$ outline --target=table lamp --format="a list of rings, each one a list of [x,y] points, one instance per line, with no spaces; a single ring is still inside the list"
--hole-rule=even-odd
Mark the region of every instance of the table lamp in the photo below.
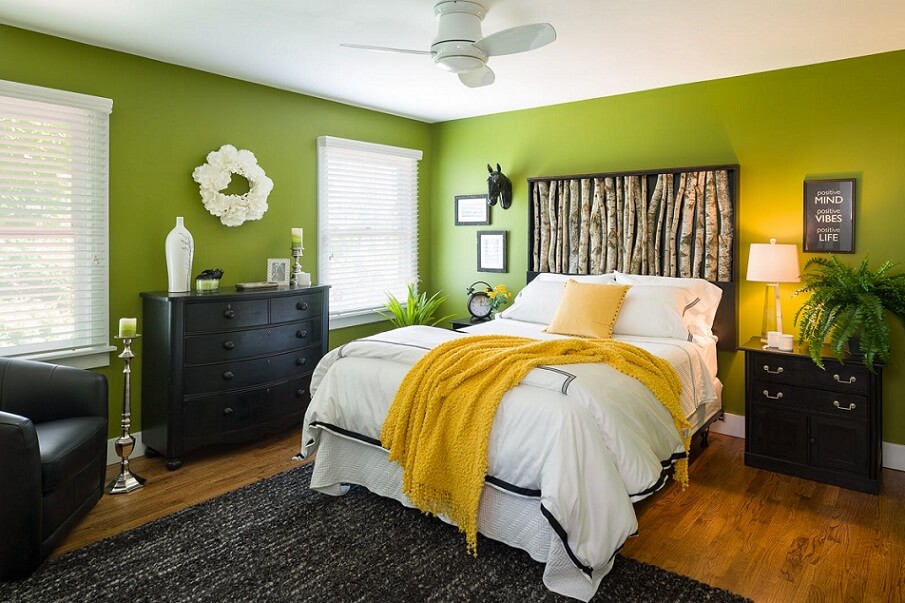
[[[751,243],[748,261],[747,280],[766,283],[762,327],[760,341],[767,342],[767,331],[777,331],[782,332],[782,320],[779,290],[779,283],[800,282],[800,273],[797,244],[777,244],[775,239],[771,239],[769,244]],[[770,310],[771,302],[771,287],[773,291],[773,311]]]

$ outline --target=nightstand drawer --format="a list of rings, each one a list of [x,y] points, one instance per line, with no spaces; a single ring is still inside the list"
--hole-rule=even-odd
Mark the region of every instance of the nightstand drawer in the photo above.
[[[833,392],[790,385],[785,383],[781,384],[764,381],[756,381],[752,393],[754,398],[752,402],[759,404],[765,403],[786,408],[796,408],[813,412],[818,412],[853,419],[868,419],[868,397],[839,392]]]
[[[805,383],[814,387],[861,394],[867,394],[869,387],[869,372],[864,366],[852,363],[844,364],[830,360],[825,360],[825,370],[820,370],[809,357],[793,356],[785,356],[780,353],[750,353],[755,379],[776,383]]]

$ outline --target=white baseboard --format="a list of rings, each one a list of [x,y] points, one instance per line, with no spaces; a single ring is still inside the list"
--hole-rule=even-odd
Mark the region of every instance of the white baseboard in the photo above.
[[[744,439],[745,435],[745,417],[741,415],[737,415],[726,413],[723,419],[714,422],[711,426],[711,431],[713,432]],[[883,442],[882,447],[883,467],[900,471],[905,471],[905,445],[887,442]]]
[[[712,423],[710,429],[712,432],[743,439],[745,438],[745,417],[741,415],[737,415],[725,413],[724,417]]]
[[[142,436],[141,432],[131,434],[135,441],[135,446],[132,453],[129,456],[130,460],[144,455],[145,451],[145,446],[142,441]],[[119,464],[121,460],[115,450],[115,443],[118,438],[108,439],[107,454],[107,464],[110,465]]]

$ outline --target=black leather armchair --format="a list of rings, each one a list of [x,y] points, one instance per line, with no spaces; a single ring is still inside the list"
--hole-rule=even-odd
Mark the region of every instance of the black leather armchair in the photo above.
[[[11,580],[27,576],[42,562],[72,528],[96,503],[102,495],[105,481],[108,416],[108,388],[106,376],[88,371],[31,361],[0,358],[0,579]]]

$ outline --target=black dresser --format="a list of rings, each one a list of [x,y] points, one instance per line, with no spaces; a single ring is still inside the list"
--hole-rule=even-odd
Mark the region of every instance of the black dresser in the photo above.
[[[183,454],[205,445],[249,440],[287,428],[300,421],[310,401],[309,386],[313,370],[328,348],[328,286],[206,293],[143,292],[141,433],[147,456],[165,455],[168,469],[181,467]]]
[[[857,358],[849,357],[842,363],[828,357],[824,358],[825,370],[821,370],[810,357],[796,347],[791,353],[766,348],[756,337],[739,348],[746,352],[746,425],[745,464],[871,493],[879,492],[882,463],[882,366],[875,364],[876,373],[871,373]]]

